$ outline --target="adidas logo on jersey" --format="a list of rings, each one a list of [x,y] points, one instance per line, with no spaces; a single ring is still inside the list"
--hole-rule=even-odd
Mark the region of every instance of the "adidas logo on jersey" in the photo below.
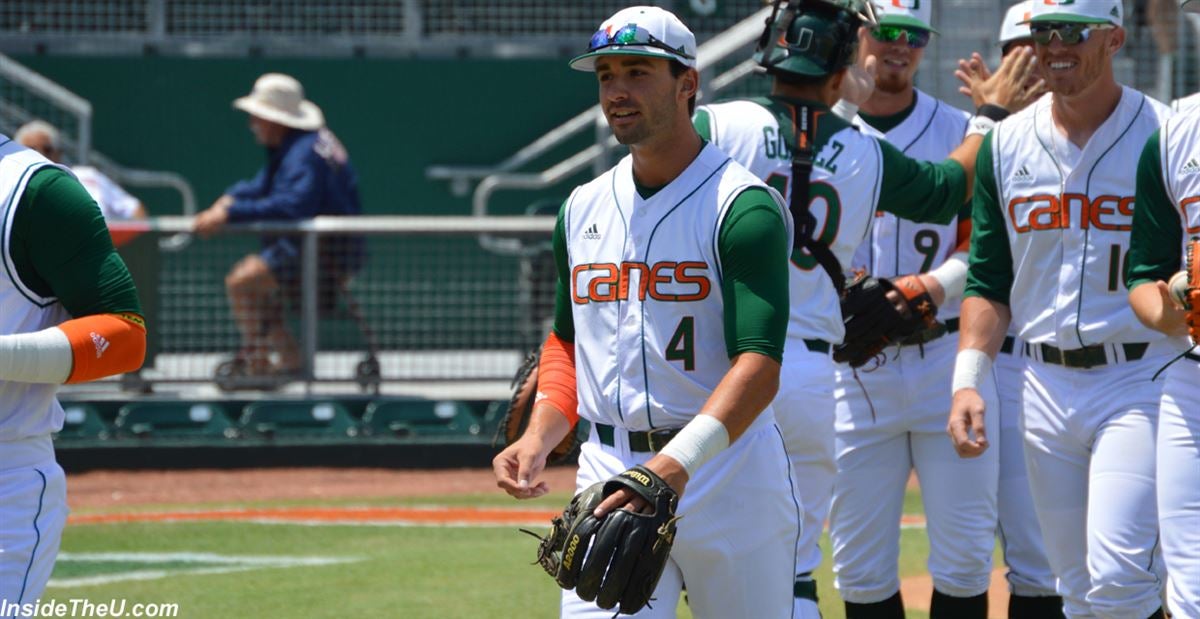
[[[1030,183],[1034,180],[1033,176],[1029,171],[1026,165],[1022,164],[1012,176],[1012,181],[1014,184],[1019,183]]]
[[[104,352],[109,348],[110,344],[104,337],[97,333],[91,331],[90,336],[95,347],[96,355],[96,359],[100,359]]]
[[[1198,161],[1196,157],[1190,157],[1180,170],[1180,175],[1188,175],[1200,172],[1200,161]]]
[[[593,224],[592,226],[585,230],[582,236],[583,239],[588,240],[598,240],[602,237],[598,230],[597,224]]]

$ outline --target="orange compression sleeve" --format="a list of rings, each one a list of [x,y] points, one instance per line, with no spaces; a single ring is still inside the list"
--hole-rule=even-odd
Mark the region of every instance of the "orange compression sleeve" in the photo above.
[[[73,367],[66,383],[81,383],[136,370],[142,366],[146,350],[146,331],[144,319],[139,315],[130,313],[90,315],[67,321],[57,326],[68,336],[73,356]]]
[[[552,332],[544,343],[538,369],[538,390],[535,402],[545,400],[565,416],[574,428],[578,421],[578,400],[575,367],[575,355],[574,344],[563,340]]]
[[[969,252],[970,241],[972,230],[972,221],[969,219],[959,219],[957,226],[957,242],[954,252]]]

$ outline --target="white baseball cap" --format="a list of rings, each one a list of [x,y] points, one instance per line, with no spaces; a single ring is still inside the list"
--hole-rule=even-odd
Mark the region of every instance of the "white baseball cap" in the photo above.
[[[234,101],[233,107],[244,111],[254,116],[291,128],[308,131],[320,129],[325,123],[323,114],[319,107],[306,99],[302,86],[294,77],[280,73],[267,73],[257,79],[251,93]]]
[[[568,65],[573,69],[590,72],[594,70],[595,58],[604,55],[636,55],[662,57],[676,60],[688,67],[696,67],[697,46],[694,35],[677,16],[659,7],[647,6],[636,6],[620,10],[601,24],[600,28],[593,36],[587,52],[572,59]]]
[[[874,0],[879,26],[895,26],[916,28],[938,33],[931,25],[931,0]]]
[[[1094,24],[1111,24],[1117,26],[1123,26],[1123,8],[1121,0],[1037,0],[1033,5],[1029,23],[1060,22]]]
[[[999,36],[999,43],[1002,47],[1010,42],[1026,39],[1031,39],[1031,31],[1027,22],[1031,19],[1032,0],[1025,0],[1009,7],[1003,20]]]

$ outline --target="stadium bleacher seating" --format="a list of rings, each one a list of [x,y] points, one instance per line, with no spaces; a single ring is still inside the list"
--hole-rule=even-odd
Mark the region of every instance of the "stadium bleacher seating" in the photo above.
[[[344,405],[330,401],[263,401],[249,404],[244,410],[238,425],[244,436],[256,438],[300,438],[325,439],[354,438],[360,433],[357,424]]]
[[[377,437],[456,436],[482,436],[483,426],[465,403],[454,401],[441,401],[396,399],[373,401],[368,405],[363,418],[363,427],[366,434]]]
[[[56,440],[104,440],[110,437],[112,433],[111,429],[101,416],[97,408],[88,403],[64,403],[65,418],[63,428],[56,436]]]
[[[236,437],[236,428],[222,406],[213,403],[167,402],[144,401],[125,404],[118,412],[115,424],[119,437],[182,439],[231,438]]]

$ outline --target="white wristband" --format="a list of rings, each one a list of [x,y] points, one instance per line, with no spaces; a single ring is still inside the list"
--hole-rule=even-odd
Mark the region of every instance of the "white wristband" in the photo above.
[[[985,116],[977,116],[970,118],[965,136],[977,135],[984,136],[996,126],[997,122],[994,120]]]
[[[952,395],[962,388],[978,389],[982,383],[984,376],[989,375],[992,368],[992,359],[983,351],[972,348],[964,348],[957,353],[952,382]]]
[[[830,110],[839,117],[849,122],[853,120],[859,111],[859,106],[845,99],[839,99]]]
[[[937,281],[942,287],[946,300],[961,297],[965,288],[966,279],[968,271],[967,252],[955,252],[943,264],[926,273]]]
[[[711,415],[699,414],[677,433],[659,453],[667,455],[679,462],[688,471],[689,477],[693,476],[698,468],[718,453],[729,446],[729,434],[723,423]]]
[[[55,326],[41,331],[0,336],[0,380],[29,383],[38,383],[61,384],[67,380],[73,367],[73,355],[69,339],[63,331]]]

